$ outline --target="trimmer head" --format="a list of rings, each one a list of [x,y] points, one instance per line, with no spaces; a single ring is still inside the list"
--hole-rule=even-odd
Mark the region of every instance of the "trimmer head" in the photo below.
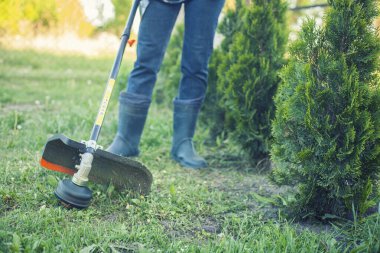
[[[54,193],[56,197],[60,200],[62,205],[67,208],[69,208],[73,207],[79,209],[83,209],[88,207],[92,198],[92,192],[88,187],[84,186],[79,186],[73,183],[71,179],[65,179],[60,181]]]
[[[147,168],[142,164],[136,161],[110,153],[100,149],[97,149],[94,154],[91,171],[88,178],[95,183],[106,184],[112,183],[117,190],[130,189],[144,195],[149,193],[153,179],[151,174]],[[86,150],[85,144],[74,141],[61,134],[57,134],[50,138],[46,144],[43,153],[40,163],[42,167],[52,170],[71,175],[77,172],[76,165],[80,164],[81,156]]]

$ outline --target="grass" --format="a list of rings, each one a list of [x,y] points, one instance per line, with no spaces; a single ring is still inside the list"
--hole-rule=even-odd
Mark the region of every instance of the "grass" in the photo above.
[[[215,147],[200,145],[207,136],[207,129],[199,127],[195,140],[200,153],[206,155],[210,165],[210,169],[198,171],[184,169],[172,162],[169,156],[171,141],[171,109],[153,104],[151,109],[142,140],[140,161],[147,165],[154,177],[151,195],[141,198],[129,192],[115,192],[111,186],[90,184],[94,196],[91,206],[85,210],[67,210],[58,205],[52,193],[63,175],[40,168],[39,163],[42,148],[48,137],[59,132],[77,140],[88,139],[112,62],[112,58],[87,58],[79,56],[58,56],[28,51],[11,51],[0,48],[0,252],[351,252],[378,252],[380,236],[379,215],[375,215],[363,221],[338,227],[329,225],[292,223],[284,218],[280,209],[274,205],[278,195],[290,189],[275,187],[264,175],[256,173],[241,159],[238,146],[227,144]],[[100,139],[99,144],[106,146],[110,143],[117,128],[117,95],[124,87],[125,77],[132,62],[124,62],[121,77],[113,96]]]

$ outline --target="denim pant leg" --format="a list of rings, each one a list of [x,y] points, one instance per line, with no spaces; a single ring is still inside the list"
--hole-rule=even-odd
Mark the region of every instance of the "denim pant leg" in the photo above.
[[[181,4],[168,4],[158,1],[152,0],[145,11],[142,18],[139,29],[137,49],[137,59],[128,80],[127,89],[127,93],[132,93],[146,96],[150,98],[157,78],[157,74],[159,70],[169,41],[171,33],[181,7]]]
[[[184,41],[181,66],[182,76],[180,84],[178,98],[185,100],[194,99],[204,97],[207,88],[208,68],[208,62],[213,50],[213,42],[218,21],[219,16],[225,1],[226,0],[192,0],[185,3],[185,28]]]

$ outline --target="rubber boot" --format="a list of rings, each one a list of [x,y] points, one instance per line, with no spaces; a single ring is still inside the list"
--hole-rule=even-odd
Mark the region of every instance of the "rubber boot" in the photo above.
[[[151,100],[150,98],[142,95],[136,94],[131,93],[121,92],[119,99],[119,113],[118,130],[116,135],[112,143],[108,148],[107,151],[121,156],[130,157],[139,156],[139,145]]]
[[[194,148],[193,142],[193,138],[195,130],[197,120],[200,108],[203,102],[203,97],[200,98],[187,100],[181,100],[177,98],[173,101],[174,106],[173,131],[173,136],[171,153],[171,157],[181,165],[188,168],[198,169],[208,167],[205,159],[198,155]]]

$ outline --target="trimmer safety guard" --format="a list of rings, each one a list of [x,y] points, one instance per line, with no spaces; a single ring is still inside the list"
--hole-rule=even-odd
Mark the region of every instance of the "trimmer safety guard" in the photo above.
[[[91,171],[88,178],[95,183],[106,184],[113,184],[117,190],[129,189],[146,196],[150,191],[151,186],[153,179],[152,175],[144,165],[137,161],[110,153],[101,149],[97,149],[94,154]],[[79,165],[81,160],[81,154],[85,153],[86,149],[86,145],[82,143],[72,140],[61,134],[57,134],[50,138],[45,145],[42,157],[40,162],[41,166],[47,169],[67,174],[72,175],[78,171],[75,165]]]

